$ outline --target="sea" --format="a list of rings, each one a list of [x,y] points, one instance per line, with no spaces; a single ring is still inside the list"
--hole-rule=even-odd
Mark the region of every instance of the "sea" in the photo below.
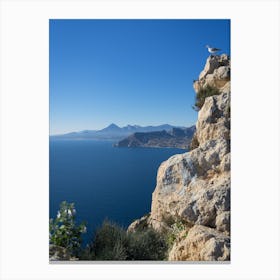
[[[156,185],[157,170],[161,163],[173,155],[186,152],[186,150],[171,148],[117,148],[112,146],[114,142],[108,141],[80,140],[50,140],[50,159],[49,214],[50,218],[55,218],[59,209],[59,206],[62,201],[73,202],[77,211],[76,218],[77,224],[85,220],[87,227],[87,233],[83,234],[83,245],[91,242],[95,231],[102,223],[106,219],[115,222],[125,228],[136,219],[141,217],[149,212],[151,208],[152,194]]]

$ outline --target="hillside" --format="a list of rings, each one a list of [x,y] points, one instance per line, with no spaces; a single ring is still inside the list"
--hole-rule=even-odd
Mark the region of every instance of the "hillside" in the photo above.
[[[160,131],[146,132],[136,132],[115,144],[115,147],[170,147],[186,149],[189,147],[192,138],[195,131],[195,126],[187,128],[173,128],[169,131],[164,130]]]

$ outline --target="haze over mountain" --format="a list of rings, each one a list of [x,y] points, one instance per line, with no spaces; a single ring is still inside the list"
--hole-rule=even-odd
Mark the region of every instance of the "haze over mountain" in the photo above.
[[[113,123],[108,126],[100,130],[85,130],[77,132],[72,132],[65,134],[55,135],[49,136],[53,139],[67,139],[80,140],[84,139],[101,140],[113,140],[117,141],[122,139],[134,133],[139,132],[147,132],[162,131],[164,130],[169,131],[178,126],[174,126],[166,124],[155,126],[145,126],[133,125],[129,125],[122,127],[117,126],[117,125]]]

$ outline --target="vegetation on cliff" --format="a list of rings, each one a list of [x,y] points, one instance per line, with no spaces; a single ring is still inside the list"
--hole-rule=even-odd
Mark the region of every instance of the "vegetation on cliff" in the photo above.
[[[82,259],[91,260],[162,260],[166,257],[167,245],[164,236],[160,234],[151,228],[139,231],[131,232],[127,231],[115,223],[108,221],[104,221],[103,225],[96,231],[92,244],[87,247],[82,256]]]
[[[73,203],[68,203],[64,201],[61,205],[60,209],[55,220],[51,219],[49,228],[50,232],[49,238],[50,248],[50,260],[94,260],[96,261],[107,260],[164,260],[167,256],[168,246],[166,236],[157,232],[152,228],[148,228],[144,227],[136,231],[127,231],[116,223],[106,220],[103,223],[101,227],[97,229],[90,244],[87,244],[85,248],[81,247],[82,240],[81,235],[86,229],[84,224],[78,225],[75,224],[75,218],[76,212]]]
[[[206,98],[212,96],[217,95],[221,94],[220,93],[219,89],[213,86],[208,85],[207,84],[205,88],[200,88],[198,91],[196,95],[196,100],[193,108],[197,111],[199,111],[202,107],[204,104]]]

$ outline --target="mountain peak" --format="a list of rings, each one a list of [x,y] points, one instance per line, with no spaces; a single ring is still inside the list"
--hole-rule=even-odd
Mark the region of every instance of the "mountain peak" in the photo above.
[[[108,133],[106,132],[113,132],[115,133],[121,131],[121,128],[120,127],[113,123],[111,123],[111,124],[103,129],[99,130],[98,132],[104,133],[104,132]]]
[[[106,128],[121,128],[114,123],[112,123]]]

